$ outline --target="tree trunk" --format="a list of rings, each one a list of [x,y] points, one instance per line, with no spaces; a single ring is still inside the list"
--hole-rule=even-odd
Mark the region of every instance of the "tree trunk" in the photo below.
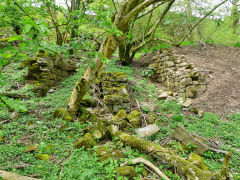
[[[122,44],[120,45],[119,46],[119,57],[122,65],[126,66],[131,64],[135,54],[134,52],[131,56],[131,52],[132,44],[125,44],[127,45]]]
[[[232,23],[231,27],[235,33],[237,27],[239,23],[239,17],[238,6],[239,0],[233,0],[232,4],[233,2],[233,5],[231,15],[232,19]]]
[[[187,6],[186,11],[188,23],[187,22],[188,26],[187,24],[188,27],[189,32],[192,28],[193,24],[192,7],[191,4],[191,0],[187,0]],[[189,36],[189,40],[192,41],[194,40],[193,34],[190,34]]]

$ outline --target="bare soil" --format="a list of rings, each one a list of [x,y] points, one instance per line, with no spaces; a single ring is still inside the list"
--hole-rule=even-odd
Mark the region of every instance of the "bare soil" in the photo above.
[[[187,62],[192,63],[196,69],[200,71],[206,75],[208,84],[207,91],[203,94],[193,100],[193,106],[206,112],[210,112],[218,114],[224,117],[229,114],[236,113],[240,112],[240,48],[222,45],[208,44],[204,46],[203,45],[195,46],[186,46],[182,48],[173,48],[176,54],[185,56]],[[133,66],[137,66],[146,67],[146,65],[152,62],[149,54],[143,56],[138,62],[134,62]]]

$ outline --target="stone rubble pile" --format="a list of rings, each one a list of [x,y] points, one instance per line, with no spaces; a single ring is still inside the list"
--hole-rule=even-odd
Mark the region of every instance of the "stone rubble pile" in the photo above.
[[[105,108],[105,111],[112,113],[117,113],[122,109],[128,112],[130,111],[131,107],[130,99],[130,95],[128,94],[127,85],[128,79],[126,74],[122,72],[103,72],[101,74],[99,86],[103,96]]]
[[[154,63],[150,64],[149,68],[151,68],[153,72],[152,77],[153,80],[160,83],[163,83],[164,86],[173,91],[179,93],[183,94],[187,97],[190,98],[194,98],[205,92],[207,88],[206,77],[207,76],[203,75],[193,67],[193,65],[186,62],[184,56],[176,56],[172,50],[165,49],[163,50],[158,51],[157,55],[153,56]]]
[[[72,61],[69,59],[65,59],[62,57],[46,55],[46,54],[42,52],[43,53],[38,53],[37,57],[28,60],[22,64],[23,67],[28,65],[28,72],[26,76],[25,75],[25,79],[33,81],[34,89],[34,91],[40,94],[40,96],[44,96],[48,92],[50,88],[54,86],[63,79],[69,76],[75,72],[76,70],[76,64]]]

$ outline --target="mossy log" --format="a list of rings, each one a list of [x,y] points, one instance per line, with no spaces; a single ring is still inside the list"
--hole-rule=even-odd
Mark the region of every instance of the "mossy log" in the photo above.
[[[213,172],[201,169],[192,163],[181,157],[177,155],[174,151],[164,148],[159,145],[153,143],[142,139],[138,137],[119,131],[117,127],[113,125],[109,127],[110,132],[113,137],[115,136],[119,137],[121,141],[130,146],[133,147],[150,154],[154,154],[166,162],[174,166],[180,171],[187,176],[188,179],[209,180],[223,180],[230,179],[229,174],[229,166],[231,154],[227,153],[221,170],[217,172]]]

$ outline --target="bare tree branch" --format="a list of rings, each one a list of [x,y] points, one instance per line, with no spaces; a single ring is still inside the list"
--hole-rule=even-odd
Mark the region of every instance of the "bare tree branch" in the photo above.
[[[188,35],[184,36],[176,46],[179,47],[184,40],[188,37],[199,24],[205,19],[213,12],[219,7],[227,2],[229,0],[224,0],[224,1],[217,5],[210,11],[202,18],[195,24],[187,34]]]

